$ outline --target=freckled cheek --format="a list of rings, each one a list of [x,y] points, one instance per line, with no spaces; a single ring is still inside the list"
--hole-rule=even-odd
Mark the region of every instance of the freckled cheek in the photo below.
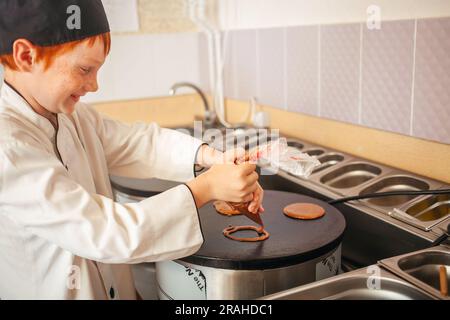
[[[76,72],[75,68],[64,65],[64,66],[60,68],[59,73],[61,78],[60,78],[62,82],[62,87],[71,94],[74,92],[72,91],[78,91],[80,87],[82,84],[82,78],[78,72]]]
[[[71,89],[77,92],[84,86],[84,82],[85,80],[82,75],[76,74],[78,75],[75,75],[69,79],[68,80],[68,87],[73,88]]]
[[[79,92],[81,87],[82,87],[82,82],[79,78],[81,77],[76,76],[72,76],[70,77],[66,77],[63,82],[62,84],[62,88],[66,94],[66,95],[70,96],[72,94]]]

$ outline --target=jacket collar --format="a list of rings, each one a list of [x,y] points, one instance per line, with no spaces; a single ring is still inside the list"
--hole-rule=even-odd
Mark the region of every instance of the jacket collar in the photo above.
[[[50,139],[55,135],[55,129],[49,120],[35,112],[27,101],[10,85],[7,82],[3,81],[0,92],[0,99],[3,100],[3,104],[2,108],[7,108],[11,109],[22,117],[26,119],[45,132],[46,136]],[[2,112],[1,108],[0,112]]]

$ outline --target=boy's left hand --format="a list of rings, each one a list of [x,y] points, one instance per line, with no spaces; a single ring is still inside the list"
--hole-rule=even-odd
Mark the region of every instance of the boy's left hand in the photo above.
[[[262,203],[264,195],[264,191],[258,182],[258,188],[253,194],[253,200],[248,204],[248,210],[254,214],[262,213],[265,209],[263,208]],[[236,163],[236,161],[242,159],[246,154],[245,149],[241,148],[234,148],[224,152],[224,159],[225,163]]]

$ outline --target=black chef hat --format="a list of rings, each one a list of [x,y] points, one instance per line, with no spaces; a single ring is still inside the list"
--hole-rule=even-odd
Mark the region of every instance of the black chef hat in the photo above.
[[[20,38],[24,38],[39,46],[51,46],[78,40],[97,35],[110,31],[106,15],[101,0],[0,0],[0,55],[12,53],[14,41]]]

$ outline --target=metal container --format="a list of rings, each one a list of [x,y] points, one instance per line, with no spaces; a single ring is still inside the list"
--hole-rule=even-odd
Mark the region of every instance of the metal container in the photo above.
[[[355,187],[360,185],[378,176],[382,173],[382,170],[378,167],[368,163],[360,162],[354,162],[356,163],[351,163],[344,166],[340,167],[333,171],[321,177],[320,182],[323,184],[335,189],[346,189]]]
[[[199,251],[192,256],[174,261],[156,262],[156,269],[159,299],[251,299],[336,275],[340,272],[341,258],[341,250],[340,246],[345,227],[345,219],[337,209],[319,200],[294,193],[266,190],[264,200],[265,211],[262,217],[270,237],[263,242],[239,242],[223,237],[222,230],[230,225],[238,226],[253,224],[246,216],[229,217],[218,214],[211,204],[199,210],[202,228],[205,241]],[[316,220],[300,220],[289,218],[283,214],[282,209],[287,205],[296,202],[306,202],[318,204],[326,210],[325,216]],[[243,232],[242,236],[251,236]]]
[[[262,300],[361,300],[430,300],[434,298],[426,292],[404,281],[400,278],[376,265],[371,266],[336,276],[332,278],[304,286],[299,287],[263,297]]]
[[[446,271],[445,275],[447,283],[450,282],[450,247],[445,245],[435,247],[390,258],[380,261],[381,265],[397,275],[439,299],[450,299],[450,297],[442,295],[440,291],[440,282],[439,267],[444,266]]]
[[[342,162],[345,158],[344,155],[337,153],[330,152],[323,155],[318,158],[321,164],[316,168],[314,169],[312,173],[314,174],[318,172],[322,171],[335,165]]]
[[[423,196],[414,201],[407,204],[399,208],[394,208],[390,215],[395,218],[426,231],[430,231],[437,226],[446,226],[446,220],[450,220],[450,194],[440,194],[442,195]],[[449,233],[448,228],[443,228],[444,232]]]
[[[420,191],[429,190],[430,186],[427,182],[411,176],[403,175],[391,175],[377,181],[368,186],[361,191],[359,195],[363,196],[368,194],[385,192],[400,191]],[[417,197],[414,195],[405,195],[401,196],[392,196],[377,198],[373,198],[365,200],[366,201],[373,205],[385,207],[396,207],[405,203]]]

